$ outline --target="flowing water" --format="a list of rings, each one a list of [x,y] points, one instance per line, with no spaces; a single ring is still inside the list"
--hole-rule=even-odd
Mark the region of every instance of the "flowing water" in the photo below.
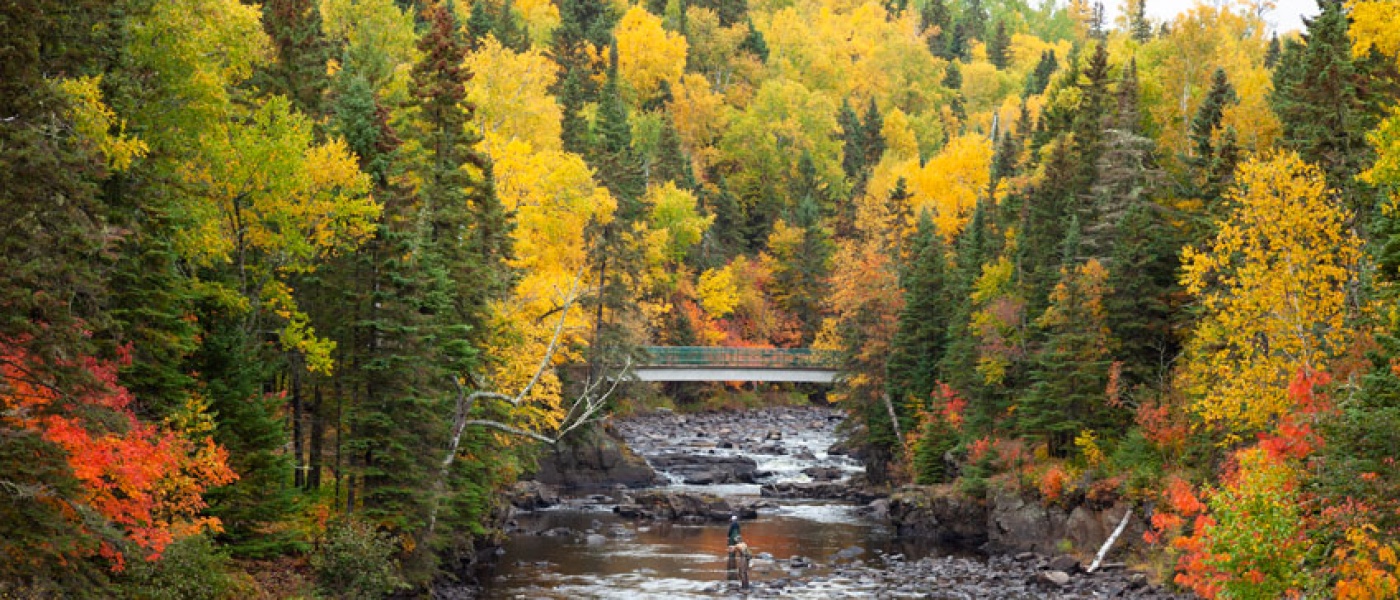
[[[607,503],[569,503],[564,506],[516,516],[520,529],[536,533],[564,527],[578,533],[555,536],[517,534],[504,545],[504,554],[484,588],[486,598],[688,598],[711,597],[737,592],[726,561],[727,523],[689,524],[623,519],[614,515]],[[783,596],[821,598],[864,595],[862,582],[824,574],[839,552],[844,560],[876,561],[883,554],[923,555],[927,550],[900,545],[888,528],[856,514],[857,507],[822,501],[770,500],[774,507],[761,509],[758,519],[742,522],[743,535],[754,551],[752,578],[756,581],[792,580]],[[802,470],[813,466],[836,467],[853,474],[860,471],[858,464],[845,457],[826,455],[826,449],[836,440],[829,427],[790,430],[779,443],[785,455],[752,455],[760,470],[772,473],[764,482],[808,481]],[[660,435],[632,442],[646,456],[673,451],[738,455],[743,451],[714,448],[712,439]],[[735,505],[758,500],[759,485],[735,484],[698,486],[682,485],[675,477],[668,490],[706,492],[721,495]],[[817,567],[790,571],[793,556],[807,557]]]

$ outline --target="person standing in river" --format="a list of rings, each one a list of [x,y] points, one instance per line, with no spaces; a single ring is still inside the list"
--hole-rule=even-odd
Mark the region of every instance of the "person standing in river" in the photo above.
[[[735,537],[733,543],[728,547],[729,557],[728,567],[731,574],[730,581],[735,580],[736,569],[741,590],[748,590],[750,586],[749,571],[752,554],[747,544],[739,537]]]
[[[728,545],[733,546],[739,542],[741,535],[740,530],[739,515],[732,515],[728,532]]]

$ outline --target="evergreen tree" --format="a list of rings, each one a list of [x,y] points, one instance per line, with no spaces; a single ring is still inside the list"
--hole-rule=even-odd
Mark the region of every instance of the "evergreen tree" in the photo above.
[[[931,52],[941,58],[948,58],[948,41],[952,36],[951,26],[952,22],[951,13],[943,0],[926,0],[920,12],[921,21],[924,29],[927,33],[927,43]]]
[[[1150,23],[1147,18],[1145,7],[1146,0],[1129,0],[1127,13],[1129,34],[1136,41],[1140,43],[1145,43],[1151,40],[1153,31]]]
[[[1031,374],[1032,386],[1017,411],[1018,425],[1023,434],[1045,441],[1052,456],[1066,456],[1075,435],[1085,430],[1100,432],[1111,427],[1115,432],[1119,424],[1105,406],[1104,395],[1108,381],[1111,344],[1103,304],[1107,291],[1107,273],[1097,260],[1077,263],[1077,225],[1072,223],[1066,239],[1060,279],[1051,296],[1051,303],[1036,323],[1049,336],[1034,358]]]
[[[843,144],[842,167],[847,178],[854,182],[865,167],[863,145],[864,130],[859,117],[847,99],[843,99],[842,104],[837,115],[837,123],[841,130],[840,136]]]
[[[1042,51],[1039,62],[1027,80],[1026,91],[1025,95],[1029,96],[1043,93],[1048,86],[1052,76],[1059,67],[1053,50]]]
[[[1346,3],[1337,0],[1320,1],[1321,13],[1312,19],[1305,19],[1306,31],[1302,41],[1289,40],[1274,72],[1274,89],[1269,98],[1283,128],[1281,143],[1287,148],[1298,152],[1305,161],[1320,166],[1326,174],[1329,186],[1342,192],[1344,200],[1365,225],[1377,200],[1355,176],[1373,160],[1374,153],[1364,134],[1373,129],[1383,113],[1382,106],[1397,96],[1397,81],[1394,62],[1375,53],[1359,59],[1352,58]]]
[[[874,168],[883,156],[886,145],[883,135],[883,120],[874,97],[871,97],[868,102],[861,128],[861,151],[863,165],[867,171]]]
[[[276,60],[264,66],[253,80],[264,94],[287,96],[297,111],[309,116],[318,117],[323,114],[323,98],[329,87],[326,64],[329,57],[329,47],[323,36],[318,3],[314,0],[269,0],[262,4],[264,27],[273,45]]]
[[[746,36],[740,44],[738,49],[751,53],[762,62],[766,62],[769,55],[769,49],[763,36],[756,28],[751,18],[747,24],[748,28]]]
[[[954,62],[949,62],[946,68],[942,82],[943,87],[953,90],[961,90],[962,84],[962,79],[958,63]]]
[[[496,28],[496,23],[489,11],[489,6],[485,0],[476,0],[471,3],[471,8],[465,29],[467,47],[469,51],[478,51],[486,37],[494,32]]]
[[[1004,21],[998,21],[993,34],[987,43],[986,48],[988,59],[991,63],[999,69],[1004,69],[1008,66],[1010,57],[1009,52],[1011,41]]]
[[[1266,50],[1264,64],[1266,68],[1271,69],[1275,68],[1282,54],[1282,47],[1277,36],[1276,32],[1271,38]]]
[[[1217,69],[1214,74],[1211,88],[1191,122],[1190,137],[1193,143],[1193,155],[1186,157],[1185,162],[1193,170],[1195,179],[1195,191],[1206,204],[1207,211],[1200,216],[1204,221],[1195,229],[1199,232],[1193,237],[1202,236],[1212,230],[1214,222],[1224,217],[1222,202],[1223,196],[1232,179],[1238,157],[1238,150],[1235,146],[1233,129],[1221,129],[1225,107],[1238,101],[1238,96],[1229,82],[1223,69]]]
[[[948,342],[948,330],[952,307],[956,305],[949,296],[944,274],[946,259],[944,247],[928,211],[920,213],[916,235],[910,247],[910,263],[901,274],[901,287],[904,291],[905,305],[899,316],[899,325],[893,341],[887,365],[887,387],[897,406],[904,406],[912,400],[922,405],[934,391],[938,378],[938,366],[942,361]]]
[[[681,147],[679,135],[675,128],[673,120],[665,117],[658,141],[657,157],[650,170],[650,181],[656,183],[673,182],[682,189],[693,189],[697,186],[691,162],[689,158]]]
[[[503,0],[499,16],[495,20],[494,34],[503,46],[521,54],[530,49],[530,42],[528,32],[514,11],[511,0]]]

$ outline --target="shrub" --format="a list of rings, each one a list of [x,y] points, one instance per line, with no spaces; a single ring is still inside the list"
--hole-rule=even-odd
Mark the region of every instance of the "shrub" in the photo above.
[[[214,600],[232,596],[234,580],[229,573],[229,557],[216,547],[208,537],[199,534],[170,544],[158,561],[128,560],[125,576],[121,583],[122,596],[144,600]]]
[[[330,525],[316,553],[312,556],[311,563],[321,590],[329,595],[339,598],[362,599],[376,599],[385,597],[406,586],[398,572],[398,562],[394,557],[398,545],[391,533],[376,531],[372,525],[353,519],[346,519]]]

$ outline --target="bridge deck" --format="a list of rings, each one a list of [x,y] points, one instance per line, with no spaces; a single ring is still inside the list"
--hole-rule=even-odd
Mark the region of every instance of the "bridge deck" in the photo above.
[[[650,363],[632,368],[635,376],[642,381],[663,382],[716,381],[791,382],[806,382],[829,383],[834,381],[838,373],[839,357],[835,352],[809,349],[706,347],[648,347]]]

